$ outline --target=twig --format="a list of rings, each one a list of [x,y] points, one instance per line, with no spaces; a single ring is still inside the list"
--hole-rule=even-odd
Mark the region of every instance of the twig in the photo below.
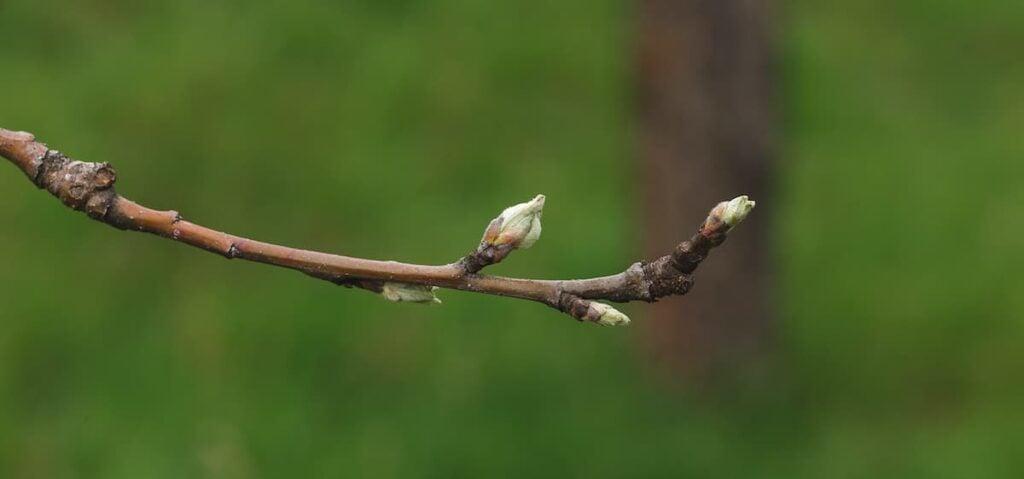
[[[528,248],[539,236],[544,197],[511,207],[490,223],[478,248],[457,262],[436,266],[364,259],[285,247],[224,233],[184,220],[178,212],[153,210],[131,201],[115,193],[116,171],[108,164],[75,161],[35,140],[32,134],[0,129],[0,154],[22,170],[35,185],[50,192],[69,207],[116,228],[150,233],[219,254],[229,259],[236,258],[293,269],[336,284],[374,291],[393,301],[437,302],[434,289],[446,288],[532,300],[548,305],[579,320],[606,325],[628,324],[629,318],[611,307],[593,300],[618,302],[641,301],[653,302],[662,297],[687,294],[693,283],[692,274],[711,249],[723,242],[729,230],[745,217],[755,203],[743,196],[717,205],[691,238],[681,243],[669,254],[651,261],[637,262],[621,273],[598,278],[567,280],[540,280],[509,278],[480,274],[481,269],[505,259],[512,250]]]

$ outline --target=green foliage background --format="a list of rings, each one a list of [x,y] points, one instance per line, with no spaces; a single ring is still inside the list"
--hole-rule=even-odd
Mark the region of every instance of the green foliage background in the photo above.
[[[757,379],[712,396],[669,384],[649,367],[640,337],[645,307],[626,308],[637,324],[629,330],[586,328],[534,304],[447,291],[443,307],[394,306],[363,292],[347,291],[282,270],[225,260],[163,240],[115,231],[70,213],[8,166],[0,169],[0,474],[4,477],[473,477],[497,475],[597,477],[1019,477],[1024,469],[1024,380],[1024,283],[1019,241],[1024,231],[1024,86],[1024,5],[1017,1],[787,2],[780,15],[785,142],[777,197],[758,208],[778,225],[771,244],[780,265],[778,351]],[[619,1],[215,1],[9,0],[0,2],[0,126],[28,130],[79,159],[111,162],[119,169],[121,193],[153,207],[178,209],[190,219],[236,233],[297,246],[371,257],[440,264],[464,254],[499,209],[543,191],[548,197],[543,240],[494,271],[507,274],[565,278],[617,271],[637,257],[641,232],[631,99],[632,5]]]

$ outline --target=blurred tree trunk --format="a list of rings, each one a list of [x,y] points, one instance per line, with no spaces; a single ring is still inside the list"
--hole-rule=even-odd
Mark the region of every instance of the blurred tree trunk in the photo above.
[[[699,270],[694,293],[683,298],[667,299],[655,306],[646,336],[657,359],[692,377],[712,379],[709,373],[743,367],[765,350],[770,335],[772,308],[768,298],[770,238],[767,226],[774,204],[770,196],[776,127],[771,2],[759,0],[640,0],[638,76],[641,127],[639,139],[644,170],[643,185],[647,231],[645,247],[650,256],[660,255],[691,233],[692,225],[704,214],[708,204],[746,193],[759,202],[759,208]]]

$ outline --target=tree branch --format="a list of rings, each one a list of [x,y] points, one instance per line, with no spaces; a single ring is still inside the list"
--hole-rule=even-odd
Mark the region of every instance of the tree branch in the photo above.
[[[524,299],[543,303],[582,321],[606,325],[628,324],[629,319],[611,307],[595,300],[618,302],[640,301],[653,302],[662,297],[687,294],[693,283],[693,273],[711,249],[723,243],[729,230],[745,217],[755,204],[744,196],[717,205],[691,238],[681,243],[669,254],[651,261],[635,263],[622,273],[598,278],[567,280],[540,280],[509,278],[480,274],[484,267],[502,261],[512,250],[529,248],[540,236],[540,219],[545,197],[541,195],[529,202],[508,208],[489,224],[477,249],[455,263],[436,266],[364,259],[292,248],[253,240],[214,230],[185,220],[178,212],[153,210],[129,200],[115,193],[116,172],[109,164],[76,161],[36,141],[32,134],[0,129],[0,154],[24,172],[36,186],[49,192],[71,208],[118,229],[146,232],[187,244],[232,259],[237,258],[291,269],[344,286],[367,289],[394,301],[436,302],[433,291],[438,287]]]

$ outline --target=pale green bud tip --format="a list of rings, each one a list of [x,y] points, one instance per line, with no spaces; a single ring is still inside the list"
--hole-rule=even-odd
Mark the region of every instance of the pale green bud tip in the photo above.
[[[381,294],[389,301],[398,302],[408,302],[432,304],[440,304],[441,300],[436,297],[435,292],[438,288],[433,286],[429,286],[390,282],[385,282],[382,288]]]
[[[625,326],[630,323],[630,319],[624,314],[609,305],[602,303],[595,302],[591,304],[591,306],[598,316],[597,323],[604,326]]]
[[[483,242],[492,245],[499,245],[510,244],[513,248],[524,249],[529,248],[539,239],[542,230],[541,221],[545,199],[545,195],[537,195],[533,200],[515,205],[505,209],[498,218],[493,221],[484,235]]]
[[[756,202],[749,199],[747,195],[742,195],[722,204],[720,215],[721,221],[730,227],[733,227],[745,219],[752,209],[756,206]]]

